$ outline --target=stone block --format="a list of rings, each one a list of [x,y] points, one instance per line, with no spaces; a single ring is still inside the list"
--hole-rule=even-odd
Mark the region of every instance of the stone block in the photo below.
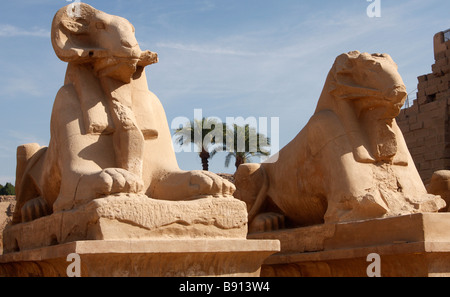
[[[436,78],[436,75],[433,73],[429,73],[431,74],[427,74],[427,80],[430,81]]]
[[[419,105],[422,106],[428,102],[428,99],[426,95],[421,96],[423,95],[420,96],[417,98],[418,102]],[[425,94],[425,91],[423,91],[423,94]]]
[[[427,81],[427,75],[422,75],[418,77],[419,84],[424,82]]]
[[[420,109],[420,113],[424,114],[425,113],[427,114],[431,112],[431,111],[435,111],[439,109],[439,105],[438,102],[434,101],[435,102],[428,102],[428,103],[423,105]],[[426,115],[425,119],[429,116],[427,115]]]
[[[424,81],[419,83],[418,85],[418,89],[419,91],[421,90],[425,90],[428,86],[429,82],[428,84],[428,75],[424,76],[427,77],[427,80]]]
[[[411,131],[418,130],[423,128],[423,122],[418,122],[414,124],[412,124],[410,125],[410,129]]]
[[[409,112],[412,114],[410,115],[409,115],[408,119],[408,123],[411,124],[417,123],[417,114],[416,116],[413,112]]]
[[[441,71],[443,74],[447,74],[450,73],[450,65],[446,64],[448,65],[445,65],[441,67]]]
[[[434,77],[434,78],[428,81],[428,87],[430,87],[438,85],[441,83],[441,78],[439,77]]]
[[[448,81],[443,81],[439,84],[438,88],[439,92],[445,92],[449,90],[450,88],[450,82]]]
[[[435,64],[440,67],[447,65],[448,65],[448,58],[444,57],[444,58],[437,59]]]
[[[36,220],[7,227],[3,232],[4,253],[20,251],[81,240],[116,240],[170,238],[245,238],[247,231],[247,212],[245,203],[232,198],[207,198],[190,201],[163,201],[151,199],[144,195],[132,194],[121,194],[95,200],[74,210],[59,212]]]
[[[279,242],[275,240],[248,240],[244,239],[236,240],[214,239],[166,239],[164,240],[121,240],[79,241],[53,246],[34,249],[0,256],[0,276],[7,277],[26,277],[30,276],[45,277],[67,277],[67,269],[72,262],[67,260],[68,255],[77,254],[80,258],[80,277],[201,277],[205,276],[236,277],[260,277],[260,268],[264,260],[272,254],[280,250]]]
[[[446,52],[447,51],[440,51],[442,52],[438,52],[435,56],[435,60],[437,60],[442,59],[447,57]]]
[[[446,74],[441,78],[443,82],[449,82],[450,80],[450,74],[448,73]]]
[[[5,254],[0,257],[0,276],[65,276],[68,265],[67,256],[73,252],[81,257],[81,276],[144,276],[148,277],[179,276],[259,276],[259,270],[263,260],[272,253],[279,251],[279,243],[275,241],[247,240],[247,210],[244,202],[228,197],[211,197],[188,201],[163,201],[151,199],[144,195],[134,194],[119,194],[97,199],[70,211],[63,211],[29,222],[8,226],[4,231]]]
[[[437,85],[433,85],[431,86],[430,86],[425,89],[425,93],[427,96],[432,95],[436,95],[434,94],[438,93],[438,87]]]
[[[423,162],[420,164],[420,168],[421,172],[423,170],[432,170],[432,165],[430,161],[425,159],[425,162]]]
[[[281,252],[271,256],[265,261],[261,271],[261,276],[266,277],[280,276],[289,277],[305,276],[310,277],[366,277],[369,264],[367,258],[369,254],[376,253],[380,256],[381,277],[450,276],[450,213],[424,213],[419,214],[330,225],[320,225],[309,227],[250,235],[249,238],[258,239],[279,239],[281,244]]]
[[[419,88],[416,96],[418,97],[416,98],[422,97],[426,97],[425,88]]]

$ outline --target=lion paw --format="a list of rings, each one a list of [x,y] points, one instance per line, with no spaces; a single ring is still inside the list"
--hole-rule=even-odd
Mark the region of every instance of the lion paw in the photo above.
[[[180,171],[178,172],[171,172],[162,177],[158,183],[156,183],[152,190],[152,197],[157,199],[177,201],[180,200],[190,200],[209,196],[222,197],[232,196],[236,188],[232,183],[224,179],[213,173],[205,171]]]
[[[82,176],[78,185],[75,197],[75,206],[86,203],[94,199],[103,197],[114,194],[123,193],[142,193],[144,186],[142,180],[134,174],[126,170],[119,168],[107,168],[100,172],[89,175]],[[67,205],[63,208],[67,209]],[[59,204],[63,205],[61,201]],[[60,209],[62,206],[58,205]]]
[[[190,176],[190,183],[189,181],[190,189],[190,197],[209,195],[218,196],[232,196],[235,191],[235,186],[230,182],[224,179],[213,173],[206,171],[192,171],[188,173]]]
[[[46,201],[41,197],[39,197],[31,200],[24,204],[21,210],[22,222],[27,222],[49,215],[51,212]]]
[[[143,191],[144,186],[142,180],[134,174],[126,170],[119,168],[108,168],[99,173],[97,177],[96,176],[97,181],[93,185],[96,190],[96,198],[112,194],[121,193],[139,193]]]
[[[257,215],[249,225],[249,233],[258,233],[265,232],[274,231],[285,228],[285,216],[281,214],[275,213],[263,213],[258,215]]]

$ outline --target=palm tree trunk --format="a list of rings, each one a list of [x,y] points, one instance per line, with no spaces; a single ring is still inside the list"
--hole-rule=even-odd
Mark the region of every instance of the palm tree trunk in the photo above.
[[[238,153],[236,156],[235,167],[236,165],[236,171],[240,165],[243,164],[244,164],[244,160]]]
[[[203,170],[208,171],[209,169],[208,158],[209,160],[210,156],[209,152],[204,149],[203,149],[201,153],[200,152],[200,156],[202,163]]]

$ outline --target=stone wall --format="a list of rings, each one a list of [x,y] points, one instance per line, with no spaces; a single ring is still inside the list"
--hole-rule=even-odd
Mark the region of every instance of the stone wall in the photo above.
[[[436,170],[450,169],[450,132],[448,127],[449,123],[450,105],[450,42],[445,36],[447,32],[440,32],[435,35],[434,40],[434,48],[435,64],[432,65],[432,73],[424,75],[418,77],[417,99],[414,101],[412,106],[401,111],[397,121],[403,133],[409,149],[423,181],[427,184]]]

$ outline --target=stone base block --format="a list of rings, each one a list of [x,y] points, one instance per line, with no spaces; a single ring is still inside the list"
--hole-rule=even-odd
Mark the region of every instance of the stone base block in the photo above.
[[[75,253],[80,256],[80,268],[81,276],[90,277],[184,277],[209,276],[244,277],[258,277],[260,273],[260,268],[265,258],[279,250],[279,242],[271,240],[231,240],[197,239],[199,240],[161,240],[107,241],[80,241],[12,253],[0,256],[0,276],[17,277],[33,276],[40,277],[67,276],[68,266],[75,262],[67,260],[68,255]]]
[[[77,241],[90,240],[118,240],[179,239],[216,239],[220,238],[245,239],[247,234],[247,210],[244,202],[226,197],[216,198],[212,197],[189,201],[164,201],[152,199],[144,195],[130,194],[120,194],[94,200],[73,210],[59,212],[30,222],[9,226],[3,231],[4,254]]]
[[[450,276],[450,213],[425,213],[381,219],[335,224],[321,225],[296,229],[248,235],[253,239],[279,239],[281,243],[281,252],[270,257],[265,261],[260,276],[269,277],[277,276],[288,277],[300,276],[313,277],[366,277],[368,268],[372,261],[368,261],[367,256],[375,252],[380,258],[381,277],[415,277],[438,276]]]

